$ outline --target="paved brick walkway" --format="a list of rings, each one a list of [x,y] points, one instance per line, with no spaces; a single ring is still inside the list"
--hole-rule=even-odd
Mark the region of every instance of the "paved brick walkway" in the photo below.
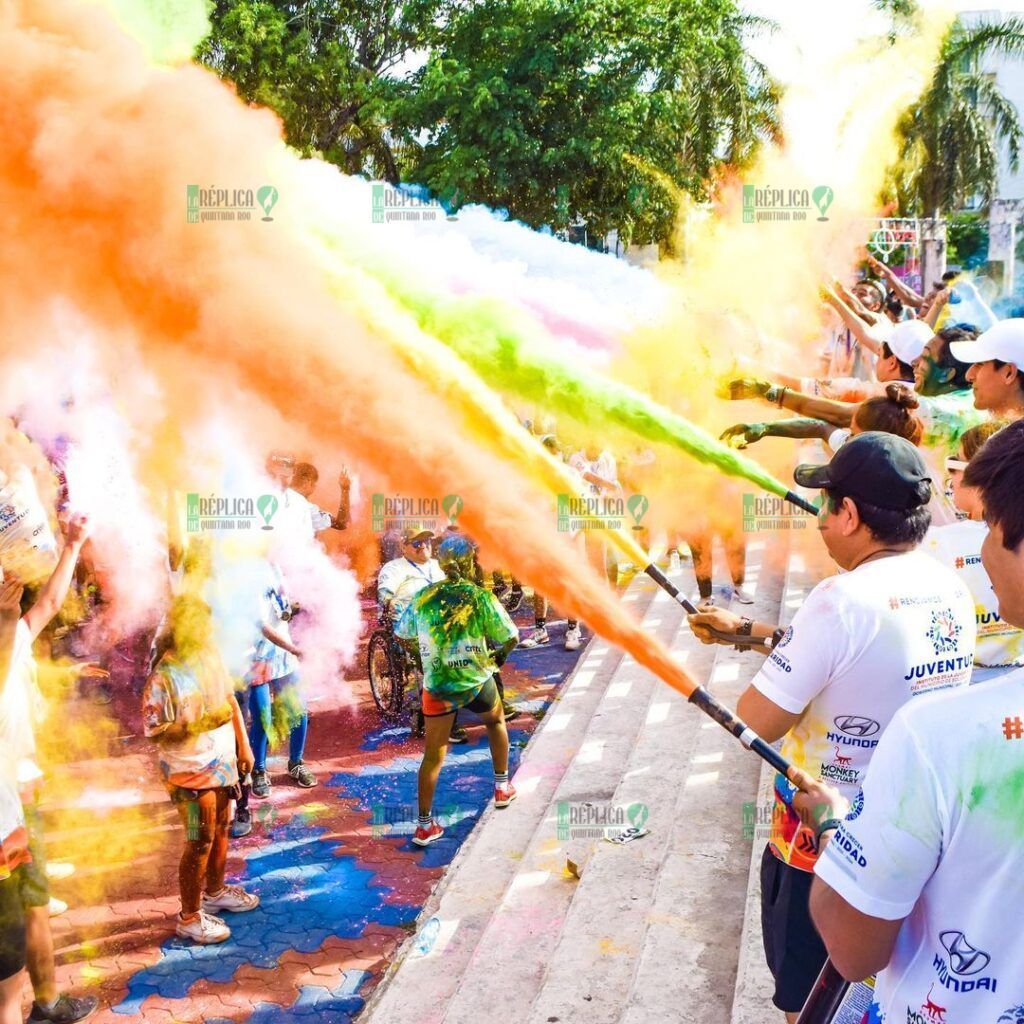
[[[76,873],[52,887],[72,908],[53,922],[61,986],[79,993],[94,992],[103,1000],[97,1023],[150,1022],[350,1022],[411,928],[430,891],[491,797],[492,780],[485,731],[467,714],[471,743],[450,748],[434,807],[447,824],[446,838],[423,851],[412,844],[419,747],[406,728],[382,728],[364,679],[343,683],[354,698],[313,702],[307,759],[322,784],[306,792],[287,783],[284,757],[271,757],[269,767],[276,784],[268,801],[252,801],[256,828],[250,836],[232,843],[228,875],[261,895],[261,906],[250,914],[226,916],[234,931],[229,941],[216,947],[193,947],[173,937],[173,919],[178,907],[176,876],[181,838],[177,817],[157,779],[152,747],[139,736],[136,702],[125,695],[110,708],[119,732],[116,758],[82,759],[52,770],[76,773],[77,806],[47,808],[49,857],[75,863]],[[560,625],[552,647],[516,652],[503,672],[509,697],[526,711],[510,727],[513,771],[537,719],[579,656],[562,649]]]

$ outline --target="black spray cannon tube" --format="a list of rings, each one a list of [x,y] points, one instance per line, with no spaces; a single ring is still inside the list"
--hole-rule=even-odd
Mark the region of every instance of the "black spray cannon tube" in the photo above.
[[[787,491],[784,497],[785,500],[795,505],[802,510],[813,516],[817,517],[820,510],[810,502],[800,496],[792,491]]]
[[[699,610],[681,594],[681,593],[652,562],[644,569],[645,573],[649,576],[678,603],[682,606],[688,614],[696,614]],[[750,647],[770,647],[770,638],[757,638],[745,635],[725,633],[711,629],[712,634],[721,641],[739,646]]]
[[[773,748],[761,738],[727,707],[719,702],[702,686],[698,686],[689,696],[688,700],[736,737],[742,744],[792,781],[792,766]],[[680,604],[691,614],[696,613],[697,609],[681,595],[677,588],[652,564],[644,570]],[[770,646],[770,639],[714,632],[716,637],[726,642],[748,646]]]

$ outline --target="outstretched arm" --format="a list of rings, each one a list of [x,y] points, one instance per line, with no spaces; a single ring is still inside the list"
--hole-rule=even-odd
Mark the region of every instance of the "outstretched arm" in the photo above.
[[[74,515],[68,522],[65,533],[65,543],[55,570],[42,588],[36,602],[23,616],[33,642],[59,611],[67,596],[82,546],[87,538],[88,524],[86,516]]]
[[[919,309],[924,303],[924,297],[909,286],[885,264],[868,253],[866,259],[869,267],[886,280],[893,292],[903,304]]]
[[[720,439],[742,449],[766,436],[788,437],[801,439],[808,438],[818,438],[824,440],[834,431],[835,427],[823,421],[809,418],[794,418],[767,423],[737,424],[728,428],[720,435]]]
[[[922,318],[928,325],[934,329],[938,318],[942,310],[948,302],[950,297],[950,288],[944,288],[936,292],[928,309],[924,314]]]
[[[718,394],[733,400],[760,398],[780,408],[786,408],[801,416],[824,421],[840,427],[850,427],[856,404],[811,396],[760,380],[743,378],[730,381]]]
[[[350,522],[350,493],[351,481],[347,471],[343,469],[339,474],[338,482],[340,490],[338,510],[331,522],[331,527],[338,530],[346,530]]]
[[[863,346],[875,354],[880,354],[884,339],[879,334],[876,320],[868,322],[860,311],[869,316],[874,316],[862,307],[855,297],[844,290],[845,295],[852,299],[856,306],[848,305],[844,298],[824,287],[822,294],[824,299],[839,315],[843,322]]]
[[[280,634],[270,627],[262,626],[262,635],[272,643],[296,657],[302,657],[302,651],[291,643]]]

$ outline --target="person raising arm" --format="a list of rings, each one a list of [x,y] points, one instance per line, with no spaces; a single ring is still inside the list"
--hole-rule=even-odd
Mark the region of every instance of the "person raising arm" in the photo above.
[[[895,293],[903,304],[918,309],[925,303],[925,297],[919,294],[897,275],[892,269],[869,253],[866,253],[866,262],[869,268],[885,280],[889,287],[891,292]]]

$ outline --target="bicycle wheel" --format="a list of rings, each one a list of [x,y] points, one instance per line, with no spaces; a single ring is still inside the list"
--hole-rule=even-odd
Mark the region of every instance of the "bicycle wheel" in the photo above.
[[[367,663],[372,696],[382,717],[389,720],[395,717],[399,709],[395,707],[395,682],[389,648],[389,638],[383,630],[377,630],[371,635],[368,646]]]

